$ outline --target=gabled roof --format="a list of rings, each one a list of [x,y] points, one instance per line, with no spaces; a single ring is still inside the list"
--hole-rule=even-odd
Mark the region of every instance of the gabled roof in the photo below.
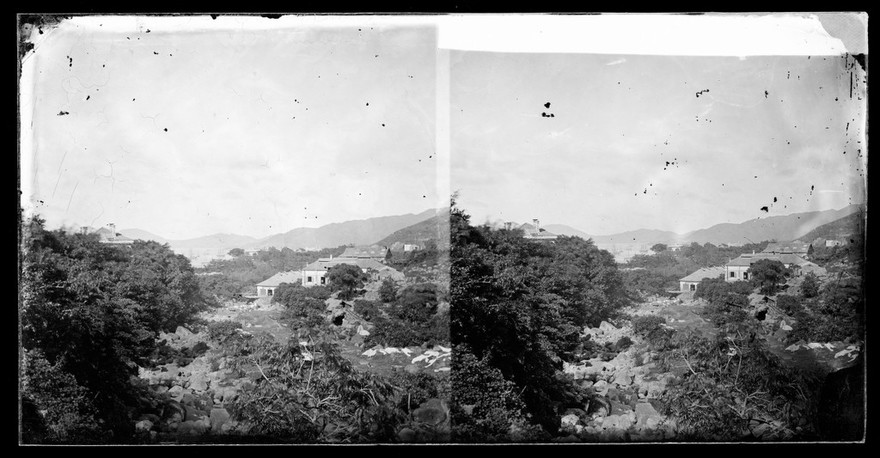
[[[742,255],[735,259],[730,261],[726,266],[749,266],[755,262],[765,259],[776,260],[788,265],[796,265],[801,266],[808,262],[803,258],[795,254],[791,254],[787,253],[783,254],[775,254],[763,252],[752,255]]]
[[[806,253],[808,250],[810,245],[804,242],[798,241],[791,242],[781,242],[771,243],[762,251],[765,253]]]
[[[302,268],[303,271],[318,271],[327,270],[334,266],[342,264],[356,265],[362,269],[370,269],[379,270],[386,266],[373,259],[367,258],[322,258],[317,261],[313,262]]]
[[[708,267],[699,269],[683,278],[679,281],[688,282],[698,282],[706,278],[716,278],[724,275],[725,271],[725,266],[717,266],[715,267]]]
[[[345,258],[384,258],[387,252],[386,248],[378,245],[371,245],[373,246],[359,247],[347,247],[340,257]]]
[[[301,282],[301,273],[298,271],[289,271],[287,272],[283,272],[276,274],[269,278],[257,284],[256,286],[269,287],[276,287],[283,283],[297,283]]]

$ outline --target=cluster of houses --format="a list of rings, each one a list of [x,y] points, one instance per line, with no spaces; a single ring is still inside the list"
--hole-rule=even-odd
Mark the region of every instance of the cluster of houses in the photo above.
[[[338,257],[321,258],[307,265],[296,271],[281,272],[257,284],[257,297],[270,297],[274,295],[276,289],[283,283],[293,284],[298,283],[307,287],[326,284],[327,280],[326,275],[330,268],[345,264],[359,267],[361,271],[369,275],[372,281],[389,278],[396,281],[404,280],[404,274],[384,264],[387,251],[386,247],[375,245],[364,247],[349,247]]]
[[[798,241],[783,243],[771,243],[760,253],[743,254],[722,266],[708,267],[700,269],[679,280],[680,292],[695,291],[697,286],[703,279],[722,278],[727,282],[742,281],[749,281],[749,269],[752,264],[761,260],[775,260],[780,262],[787,268],[794,270],[796,275],[803,275],[807,273],[813,273],[819,276],[825,275],[827,270],[805,259],[811,245]]]

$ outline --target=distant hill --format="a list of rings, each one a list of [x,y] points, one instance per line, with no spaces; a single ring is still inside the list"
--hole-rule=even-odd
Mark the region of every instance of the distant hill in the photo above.
[[[211,235],[190,239],[180,240],[172,240],[168,242],[175,251],[180,250],[226,250],[251,244],[258,240],[253,237],[233,234],[223,234],[219,233]]]
[[[450,235],[449,228],[449,209],[439,209],[436,214],[430,218],[399,230],[375,243],[378,245],[391,247],[396,244],[416,243],[420,244],[430,240],[435,240],[439,248],[444,249],[448,248]]]
[[[798,238],[805,242],[810,243],[818,239],[827,240],[853,239],[859,237],[863,237],[865,221],[863,209],[859,209],[858,211],[842,218],[820,226]]]
[[[131,238],[135,240],[155,241],[162,244],[170,242],[165,238],[144,230],[133,228],[129,229],[123,229],[118,232],[127,237]]]
[[[559,224],[552,224],[543,226],[543,228],[550,232],[558,235],[575,236],[580,237],[586,240],[592,237],[592,236],[580,230],[567,225]]]
[[[379,217],[368,219],[329,224],[318,228],[299,228],[280,234],[273,235],[253,242],[240,248],[263,248],[273,246],[279,249],[285,247],[293,249],[301,248],[310,249],[330,248],[348,244],[361,245],[371,244],[399,230],[434,217],[438,210],[430,209],[418,214],[413,214]]]
[[[591,237],[596,245],[651,245],[657,243],[674,244],[695,242],[701,244],[708,243],[717,244],[728,243],[739,244],[772,240],[782,241],[801,240],[810,241],[816,238],[808,235],[809,232],[821,226],[841,219],[860,211],[860,206],[852,205],[841,209],[800,213],[749,220],[741,223],[724,223],[683,234],[678,234],[670,231],[643,229],[608,235],[591,235],[579,229],[561,224],[548,224],[543,226],[546,230],[557,234],[577,236],[587,239]]]
[[[838,210],[833,210],[799,213],[750,220],[739,224],[726,223],[699,230],[687,234],[683,237],[689,242],[721,244],[719,243],[748,243],[749,239],[757,243],[766,240],[788,241],[800,239],[806,234],[820,226],[847,216],[859,210],[860,206],[852,205]]]
[[[648,229],[638,229],[640,230],[629,231],[617,234],[607,235],[593,236],[593,241],[597,244],[650,244],[661,243],[668,244],[681,243],[683,239],[681,235],[668,231]]]

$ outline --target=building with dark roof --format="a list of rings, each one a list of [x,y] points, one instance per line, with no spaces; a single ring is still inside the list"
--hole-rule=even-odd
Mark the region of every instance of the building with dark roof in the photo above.
[[[810,248],[810,244],[799,241],[794,241],[790,242],[777,242],[768,244],[766,248],[761,253],[780,254],[792,254],[801,256],[805,256]]]
[[[351,247],[347,247],[343,253],[338,257],[341,258],[373,259],[379,261],[384,260],[387,253],[387,248],[379,245],[371,245],[373,246]]]

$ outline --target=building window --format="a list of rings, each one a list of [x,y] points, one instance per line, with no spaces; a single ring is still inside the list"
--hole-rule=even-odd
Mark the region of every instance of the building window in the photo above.
[[[273,296],[273,294],[274,290],[272,289],[267,289],[267,295],[269,296]]]
[[[308,276],[307,279],[307,283],[312,283],[312,281],[313,281],[311,276]]]
[[[731,271],[730,274],[730,278],[735,278],[736,274],[735,272]]]
[[[320,282],[323,286],[325,283],[325,279],[326,279],[325,277],[321,277]]]
[[[743,280],[748,280],[748,274],[749,273],[745,272],[743,274]]]
[[[692,284],[690,286],[690,291],[695,291],[696,287],[696,285]]]

